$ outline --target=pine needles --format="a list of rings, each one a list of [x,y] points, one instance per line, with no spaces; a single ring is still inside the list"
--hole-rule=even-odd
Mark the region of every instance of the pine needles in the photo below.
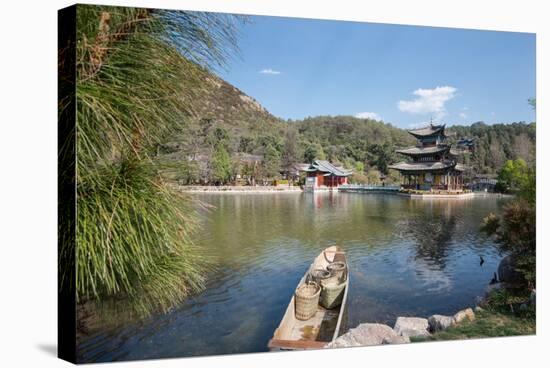
[[[203,282],[204,261],[188,237],[196,227],[193,204],[189,199],[171,191],[156,174],[154,166],[137,160],[125,159],[115,164],[105,166],[90,183],[82,183],[78,185],[77,268],[77,290],[81,299],[100,299],[124,296],[138,315],[145,315],[154,310],[166,311],[181,301],[190,293],[201,289]]]
[[[161,162],[154,158],[155,148],[167,138],[182,131],[192,115],[189,102],[202,91],[201,68],[221,66],[235,49],[236,18],[208,13],[195,13],[101,6],[77,5],[77,132],[77,202],[76,288],[78,302],[94,301],[100,304],[114,305],[126,313],[145,316],[155,311],[166,311],[203,287],[206,262],[189,237],[197,228],[195,205],[191,199],[171,190],[161,176]]]

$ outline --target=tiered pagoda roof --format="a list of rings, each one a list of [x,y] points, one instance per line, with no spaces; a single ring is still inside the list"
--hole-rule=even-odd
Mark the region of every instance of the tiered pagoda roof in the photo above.
[[[452,160],[447,160],[443,161],[439,161],[419,162],[402,162],[388,166],[390,168],[402,171],[418,172],[423,171],[429,172],[430,171],[445,170],[451,168],[456,168],[457,164]]]
[[[455,158],[459,153],[448,144],[444,143],[446,137],[445,132],[445,124],[436,125],[430,122],[429,126],[407,131],[419,140],[417,146],[409,147],[397,150],[396,152],[410,157],[414,160],[410,162],[400,162],[390,166],[390,168],[409,173],[418,173],[436,171],[442,171],[453,170],[462,171],[465,169],[456,162]]]
[[[474,140],[476,138],[462,138],[457,142],[457,146],[472,147],[475,145]]]
[[[429,154],[444,153],[448,152],[450,150],[450,146],[446,145],[437,145],[439,146],[421,147],[415,146],[402,149],[396,150],[396,152],[406,155],[413,156]]]
[[[431,123],[430,124],[429,126],[417,129],[409,130],[408,132],[412,135],[419,139],[439,135],[445,136],[444,129],[445,131],[445,124],[435,125]]]
[[[454,168],[454,169],[458,171],[462,171],[462,172],[466,170],[468,168],[462,164],[458,163],[457,163]]]
[[[438,191],[444,190],[452,192],[459,192],[463,191],[464,179],[462,175],[466,169],[462,164],[458,163],[458,157],[461,153],[462,146],[467,147],[472,147],[472,140],[461,139],[462,145],[454,146],[447,142],[448,137],[445,133],[445,124],[437,125],[430,122],[429,126],[423,128],[410,130],[408,132],[417,139],[417,145],[412,147],[403,148],[395,151],[398,153],[409,157],[410,161],[406,162],[400,162],[389,166],[389,168],[399,171],[403,178],[403,188],[434,192],[434,189]]]

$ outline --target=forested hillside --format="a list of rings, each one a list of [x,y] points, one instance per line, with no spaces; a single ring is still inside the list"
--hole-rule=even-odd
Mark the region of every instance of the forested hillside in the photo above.
[[[520,158],[526,161],[530,165],[535,163],[536,155],[535,149],[536,143],[536,124],[532,123],[528,124],[522,123],[488,125],[481,122],[468,126],[453,126],[448,130],[455,133],[455,138],[467,137],[475,139],[475,151],[468,157],[466,157],[466,163],[472,166],[475,172],[483,174],[493,174],[501,168],[507,160],[511,160]]]
[[[204,82],[202,88],[191,102],[193,112],[188,121],[182,123],[182,133],[170,137],[158,150],[160,159],[174,163],[166,174],[182,184],[223,184],[234,182],[237,177],[268,181],[279,178],[292,171],[296,163],[309,163],[315,159],[325,159],[354,170],[353,180],[360,182],[377,182],[381,174],[388,175],[390,180],[397,180],[397,174],[387,168],[390,164],[407,159],[394,152],[397,148],[414,145],[416,140],[406,131],[384,122],[347,116],[326,116],[312,117],[301,120],[282,120],[272,115],[254,99],[228,83],[201,68],[197,67],[193,74],[198,74]],[[451,143],[461,138],[475,138],[475,151],[463,158],[465,164],[472,168],[472,172],[482,174],[495,174],[508,159],[522,158],[531,165],[535,159],[535,123],[494,124],[490,125],[479,122],[469,126],[451,126],[447,130]]]

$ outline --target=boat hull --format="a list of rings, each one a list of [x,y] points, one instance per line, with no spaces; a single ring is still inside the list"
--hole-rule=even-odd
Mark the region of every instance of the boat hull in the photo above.
[[[345,313],[349,283],[349,272],[346,266],[346,272],[344,294],[342,298],[342,303],[337,307],[333,309],[326,309],[319,305],[316,313],[313,317],[306,321],[301,321],[295,318],[295,301],[293,295],[282,319],[272,338],[268,343],[268,347],[271,351],[292,350],[300,350],[319,349],[337,338],[343,328],[343,317]],[[323,250],[310,266],[298,284],[297,288],[306,282],[309,274],[313,269],[324,268],[329,264],[335,261],[343,261],[347,264],[345,254],[338,246],[333,246]]]

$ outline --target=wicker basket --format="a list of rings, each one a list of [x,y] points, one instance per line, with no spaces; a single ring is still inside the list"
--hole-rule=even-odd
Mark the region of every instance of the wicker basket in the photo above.
[[[342,302],[343,297],[346,284],[347,283],[343,282],[338,284],[334,284],[324,285],[320,294],[320,303],[324,308],[328,309],[332,309],[340,305]]]
[[[331,273],[331,276],[337,279],[339,283],[343,281],[345,272],[346,270],[346,263],[344,262],[333,262],[327,266],[327,270]]]
[[[313,282],[309,282],[300,286],[295,293],[295,315],[298,320],[308,320],[316,314],[318,306],[321,287],[317,283]]]
[[[309,279],[320,285],[322,281],[331,277],[331,273],[328,271],[324,269],[315,269],[311,271],[309,275]]]

